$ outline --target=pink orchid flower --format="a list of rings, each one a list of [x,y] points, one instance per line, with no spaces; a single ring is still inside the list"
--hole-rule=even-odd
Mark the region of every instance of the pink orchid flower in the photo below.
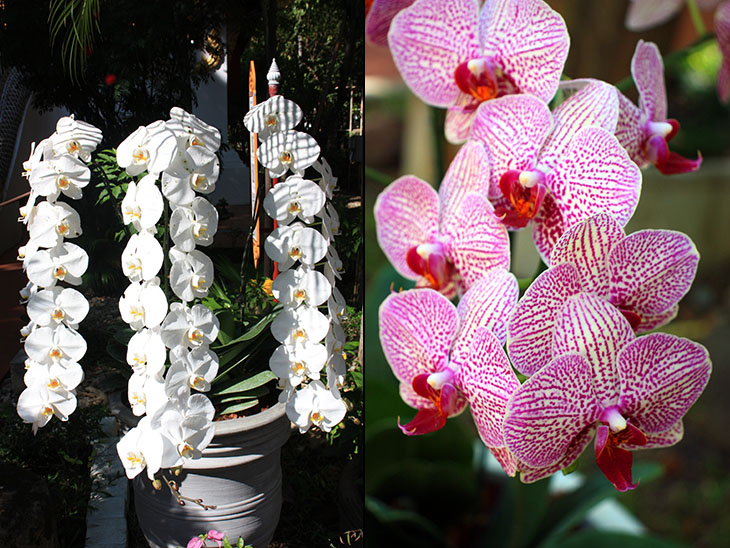
[[[573,463],[594,437],[597,465],[618,491],[626,491],[636,487],[632,477],[632,450],[669,446],[679,441],[683,436],[682,418],[698,398],[709,380],[712,365],[705,347],[689,340],[662,333],[655,333],[636,338],[628,321],[614,306],[592,295],[581,293],[569,299],[556,326],[556,358],[520,386],[509,401],[503,427],[506,446],[524,466],[522,481],[533,481]]]
[[[719,99],[723,103],[730,101],[730,1],[721,3],[714,15],[714,23],[718,45],[722,55],[722,63],[717,76],[717,90]]]
[[[548,102],[555,94],[569,49],[569,37],[562,17],[541,0],[490,0],[480,7],[479,0],[418,0],[393,18],[388,35],[388,41],[394,61],[406,83],[414,93],[427,104],[448,109],[445,132],[448,140],[454,144],[466,141],[476,108],[484,101],[512,93],[530,93]]]
[[[641,173],[614,136],[618,113],[617,93],[614,87],[596,80],[571,81],[568,91],[573,93],[551,113],[545,101],[530,95],[511,95],[483,103],[478,109],[469,139],[482,143],[492,163],[488,196],[502,222],[510,228],[519,229],[532,222],[534,243],[546,263],[554,244],[568,227],[600,212],[610,212],[622,226],[628,222],[638,202],[641,184]]]
[[[457,308],[442,294],[430,289],[415,289],[389,295],[380,307],[379,315],[381,343],[387,360],[400,383],[400,393],[405,403],[419,410],[414,419],[399,428],[407,435],[425,434],[442,428],[448,418],[462,412],[467,404],[467,398],[461,389],[462,380],[474,379],[474,387],[466,392],[474,392],[478,383],[504,385],[506,389],[501,399],[503,409],[509,394],[517,387],[517,378],[497,380],[496,371],[514,376],[505,357],[497,363],[477,358],[491,355],[493,349],[500,349],[506,336],[506,321],[516,303],[518,292],[517,282],[512,274],[501,268],[493,268],[463,296]],[[493,434],[494,424],[501,429],[501,415],[483,429],[490,444],[504,447],[501,437]],[[459,373],[461,367],[468,361],[477,361],[486,367],[482,373],[475,371],[475,366],[467,366],[467,371]],[[477,408],[482,409],[490,405],[478,402]]]
[[[387,36],[393,17],[403,9],[411,5],[416,0],[366,0],[365,35],[372,43],[381,46],[388,46]]]
[[[664,325],[676,316],[679,302],[690,288],[696,272],[699,254],[691,239],[682,233],[666,230],[642,230],[626,236],[620,225],[609,214],[601,213],[575,225],[566,231],[552,250],[549,269],[539,275],[520,300],[508,325],[508,353],[516,369],[526,375],[533,375],[555,357],[557,323],[567,302],[574,296],[583,293],[590,294],[611,304],[626,318],[636,333],[643,333]]]
[[[638,107],[622,94],[619,94],[619,118],[615,134],[632,159],[642,168],[652,164],[661,172],[665,174],[685,173],[699,169],[702,159],[700,154],[696,160],[686,159],[677,153],[669,150],[668,143],[679,131],[679,123],[673,119],[667,119],[667,105],[662,58],[658,48],[654,43],[639,40],[631,64],[631,72],[639,94],[639,103]]]
[[[429,184],[414,176],[401,177],[390,185],[379,195],[374,208],[378,241],[384,252],[399,273],[409,279],[417,280],[418,287],[431,287],[452,298],[457,292],[464,292],[489,269],[495,266],[509,268],[509,240],[506,230],[494,214],[492,207],[485,197],[489,181],[489,164],[485,151],[475,142],[462,147],[450,166],[437,194]]]

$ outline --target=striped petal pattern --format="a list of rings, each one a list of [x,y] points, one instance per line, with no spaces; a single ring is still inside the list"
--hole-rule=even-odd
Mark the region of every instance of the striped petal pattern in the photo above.
[[[661,54],[655,43],[639,40],[631,63],[631,72],[639,94],[639,108],[647,115],[649,120],[665,120],[667,116],[667,104],[664,77],[664,69]]]

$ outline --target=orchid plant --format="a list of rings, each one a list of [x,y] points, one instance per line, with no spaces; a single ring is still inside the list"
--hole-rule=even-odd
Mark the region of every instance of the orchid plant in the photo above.
[[[380,338],[386,358],[400,384],[400,397],[417,411],[412,421],[398,427],[408,436],[426,434],[446,426],[447,419],[469,408],[481,439],[509,477],[517,475],[528,484],[570,467],[594,438],[597,466],[618,491],[633,490],[632,451],[676,444],[683,436],[682,420],[708,383],[712,364],[705,348],[691,340],[652,331],[672,321],[695,276],[700,253],[687,235],[669,230],[646,230],[627,235],[624,230],[640,199],[642,170],[651,164],[667,175],[697,170],[703,159],[686,159],[669,150],[667,142],[679,131],[679,123],[668,118],[662,58],[656,45],[639,40],[630,69],[640,97],[637,107],[611,84],[591,79],[559,81],[570,42],[563,19],[542,0],[457,0],[446,4],[432,0],[401,1],[373,1],[366,28],[372,42],[388,45],[405,83],[426,104],[447,108],[445,135],[453,143],[463,143],[438,190],[414,176],[399,177],[379,195],[374,210],[379,244],[399,274],[416,282],[416,289],[394,292],[379,306]],[[518,283],[510,272],[509,233],[529,226],[546,270],[533,279],[518,301]],[[630,17],[638,19],[641,0],[635,0]]]
[[[24,380],[26,387],[18,399],[17,412],[24,421],[31,424],[34,434],[55,416],[65,422],[77,407],[76,390],[84,376],[80,361],[86,353],[87,343],[77,329],[88,313],[89,303],[79,291],[69,286],[79,286],[90,260],[84,249],[65,240],[78,237],[82,232],[80,216],[60,195],[75,201],[82,198],[84,188],[90,181],[90,170],[86,165],[96,147],[102,141],[102,132],[93,126],[70,116],[59,119],[54,134],[31,147],[31,156],[23,165],[31,189],[28,201],[20,210],[20,221],[26,225],[30,239],[19,251],[18,259],[23,261],[23,268],[29,281],[21,293],[30,321],[21,331],[26,355]]]
[[[263,201],[264,211],[279,224],[267,238],[264,245],[267,255],[278,264],[280,272],[272,284],[272,294],[284,308],[271,325],[271,333],[280,344],[269,359],[270,368],[279,379],[280,401],[285,402],[287,415],[303,434],[314,425],[327,432],[342,421],[346,413],[346,406],[339,391],[344,381],[346,366],[343,355],[345,338],[341,323],[346,314],[345,300],[335,285],[341,274],[342,266],[334,246],[334,237],[339,231],[339,216],[330,203],[337,181],[325,159],[320,157],[320,147],[309,134],[293,130],[302,121],[302,111],[297,104],[279,95],[275,95],[250,110],[244,120],[247,129],[262,141],[257,156],[273,178],[289,175],[272,186]],[[319,184],[303,177],[308,167],[320,175]],[[316,216],[321,219],[321,232],[312,226]],[[327,306],[327,313],[320,312],[318,308]],[[315,269],[322,264],[322,271]]]

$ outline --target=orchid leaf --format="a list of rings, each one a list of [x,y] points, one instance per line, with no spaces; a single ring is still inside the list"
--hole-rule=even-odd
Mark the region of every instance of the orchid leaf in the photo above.
[[[256,406],[259,402],[257,398],[256,400],[252,400],[248,401],[228,407],[222,411],[221,411],[220,415],[224,415],[232,413],[236,413],[250,408]]]
[[[239,392],[243,392],[260,387],[272,380],[277,378],[273,372],[269,370],[265,370],[249,378],[234,384],[222,390],[216,391],[219,395]]]

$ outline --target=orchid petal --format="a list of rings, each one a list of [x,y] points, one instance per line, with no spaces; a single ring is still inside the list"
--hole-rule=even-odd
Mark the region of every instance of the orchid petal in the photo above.
[[[402,381],[410,383],[417,374],[437,372],[446,367],[450,348],[456,334],[459,322],[456,307],[445,297],[432,289],[415,289],[389,295],[380,306],[379,317],[381,344],[387,360],[397,378]]]
[[[619,111],[617,91],[615,87],[599,80],[589,79],[567,81],[561,83],[561,89],[572,94],[553,110],[553,115],[556,121],[554,130],[547,139],[540,155],[540,164],[552,169],[556,166],[567,149],[574,135],[583,127],[592,126],[602,127],[611,133],[615,132]]]
[[[531,95],[510,95],[484,102],[478,107],[470,138],[481,142],[488,151],[491,167],[489,199],[502,195],[499,185],[500,178],[507,170],[530,170],[536,167],[539,152],[553,127],[553,119],[547,104],[543,101]]]
[[[365,33],[367,38],[373,43],[380,46],[387,46],[387,36],[393,17],[403,9],[411,5],[414,0],[373,0],[372,4],[369,11],[366,15],[365,26]]]
[[[470,409],[481,438],[489,448],[500,448],[504,446],[502,424],[509,398],[520,385],[502,348],[502,344],[488,328],[478,328],[475,333],[468,355],[454,356],[453,361],[458,367],[455,380],[457,385],[469,401]]]
[[[553,464],[545,467],[531,467],[523,463],[519,463],[518,467],[520,471],[520,478],[523,483],[531,483],[547,477],[571,465],[584,451],[593,439],[596,431],[596,424],[591,424],[582,430],[573,440],[568,447],[563,457]]]
[[[548,173],[548,183],[561,209],[567,227],[579,222],[592,215],[603,212],[610,213],[622,227],[626,225],[638,203],[641,186],[641,171],[630,159],[615,137],[604,129],[596,127],[589,127],[581,130],[575,135],[564,157],[552,173]]]
[[[517,304],[514,313],[509,320],[507,350],[515,368],[524,375],[531,376],[553,359],[553,341],[559,313],[569,298],[582,290],[580,275],[574,265],[565,262],[540,274],[530,286]]]
[[[456,103],[448,107],[445,120],[445,136],[447,141],[452,144],[459,144],[464,143],[468,139],[474,119],[476,114],[476,110],[480,102],[470,95],[460,91]]]
[[[404,9],[393,18],[388,35],[388,42],[393,59],[405,82],[415,95],[428,104],[445,108],[455,103],[460,92],[455,80],[455,70],[459,64],[479,56],[479,48],[477,24],[479,5],[478,0],[455,0],[445,3],[440,0],[419,0],[412,5]]]
[[[559,356],[566,353],[577,353],[583,355],[593,368],[593,384],[597,397],[603,406],[614,405],[619,389],[619,380],[615,365],[616,357],[620,350],[636,337],[629,323],[617,309],[602,299],[586,293],[582,293],[569,298],[561,310],[556,322],[553,350],[554,355]]]
[[[561,207],[551,193],[547,192],[543,199],[542,204],[533,220],[532,226],[533,230],[532,237],[540,257],[545,264],[550,264],[549,259],[553,248],[565,231],[568,226],[565,221]]]
[[[558,357],[530,378],[514,393],[509,402],[504,422],[504,437],[507,446],[518,459],[531,467],[538,468],[546,467],[561,461],[576,439],[597,420],[599,413],[599,402],[593,387],[591,366],[582,356],[570,354]]]
[[[624,239],[625,235],[620,225],[609,214],[601,213],[575,224],[567,230],[553,248],[550,258],[550,265],[556,265],[567,262],[571,263],[578,271],[585,290],[603,298],[608,298],[610,281],[608,262],[609,252]]]
[[[501,68],[515,84],[521,93],[528,93],[536,96],[545,101],[549,101],[556,92],[568,54],[570,40],[565,23],[560,15],[541,0],[493,0],[484,4],[479,17],[479,34],[484,53],[495,56],[500,62]]]
[[[630,450],[639,449],[646,449],[668,447],[678,443],[683,438],[684,430],[683,421],[679,420],[670,428],[664,432],[656,433],[646,433],[646,443],[641,445],[636,445],[629,443],[624,443],[623,447]]]
[[[626,151],[631,159],[637,163],[642,168],[646,166],[649,162],[643,150],[644,132],[643,127],[642,114],[639,108],[619,91],[618,95],[619,105],[619,115],[616,128],[615,135],[621,145]]]
[[[661,54],[655,43],[639,40],[632,58],[631,67],[631,73],[639,93],[639,108],[648,120],[664,121],[667,117],[667,105],[663,63]]]
[[[439,218],[439,201],[438,194],[429,184],[414,176],[404,176],[391,183],[378,197],[374,209],[378,242],[381,248],[398,273],[409,279],[416,279],[420,276],[412,271],[406,260],[407,252],[413,247],[433,240],[438,236]]]
[[[617,306],[625,307],[643,317],[661,314],[675,305],[689,290],[695,275],[699,258],[699,254],[691,239],[683,233],[664,230],[644,230],[629,235],[612,250],[608,259],[611,283],[611,292],[610,301]]]
[[[489,158],[483,147],[477,142],[470,141],[460,148],[450,165],[443,179],[438,191],[441,208],[441,214],[440,221],[441,225],[448,224],[451,217],[459,214],[464,199],[470,194],[475,193],[486,197],[489,188],[490,178],[490,169]]]
[[[637,426],[647,434],[665,432],[681,419],[701,394],[709,379],[711,368],[711,362],[706,349],[701,345],[689,340],[662,333],[654,333],[640,337],[621,350],[616,363],[621,385],[620,397],[618,404],[623,414],[630,416],[638,422]]]
[[[461,275],[459,283],[462,291],[466,291],[481,278],[485,271],[493,267],[509,268],[510,261],[509,238],[505,227],[494,214],[492,206],[483,195],[471,194],[463,200],[460,212],[449,217],[448,221],[441,227],[442,234],[450,239],[447,245],[447,255]]]
[[[632,0],[626,13],[625,24],[626,28],[632,31],[637,32],[643,31],[666,22],[678,12],[683,6],[685,0]]]

